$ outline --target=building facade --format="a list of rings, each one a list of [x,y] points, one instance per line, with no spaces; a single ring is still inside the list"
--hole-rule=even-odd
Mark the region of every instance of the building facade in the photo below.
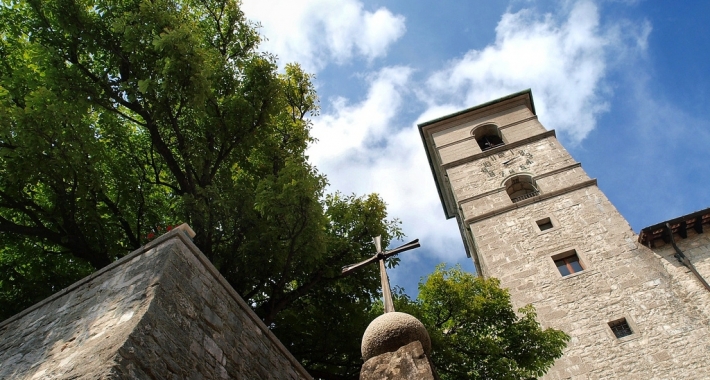
[[[515,308],[533,303],[542,326],[562,329],[572,337],[565,353],[547,374],[545,379],[590,378],[698,379],[710,377],[710,292],[703,280],[710,277],[710,239],[701,232],[710,228],[710,209],[646,228],[638,236],[583,169],[559,143],[553,130],[546,130],[537,118],[531,91],[527,90],[418,125],[447,218],[456,218],[469,256],[473,259],[479,275],[499,278],[502,286],[509,289]]]

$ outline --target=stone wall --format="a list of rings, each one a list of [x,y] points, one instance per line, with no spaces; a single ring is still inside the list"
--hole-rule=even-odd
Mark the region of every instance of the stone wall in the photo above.
[[[654,255],[672,279],[676,293],[694,307],[700,315],[710,315],[710,302],[697,302],[708,298],[708,291],[689,269],[677,260],[674,256],[676,252],[670,244],[664,244],[663,239],[657,239],[654,243],[654,248],[643,248],[652,250]],[[683,238],[677,234],[673,235],[677,245],[703,278],[710,283],[710,225],[705,224],[705,233],[699,234],[692,230],[687,233],[687,237]],[[707,350],[710,352],[710,345]]]
[[[647,248],[637,245],[635,235],[626,222],[599,190],[594,186],[510,211],[502,215],[475,223],[470,226],[488,276],[500,278],[502,286],[510,289],[514,306],[519,307],[531,303],[536,307],[539,319],[544,326],[563,330],[572,337],[563,356],[545,378],[560,379],[578,376],[586,378],[703,378],[710,371],[708,327],[710,322],[703,311],[710,303],[710,295],[699,291],[698,284],[682,284],[665,269],[667,265],[675,266],[677,262],[661,259]],[[553,256],[572,250],[576,251],[584,267],[582,272],[563,277],[554,265]],[[616,340],[607,323],[625,317],[635,333],[628,337]],[[534,221],[548,217],[553,218],[554,229],[539,232]],[[689,285],[696,290],[691,297],[687,290]],[[694,279],[686,274],[686,281]]]
[[[466,237],[466,242],[481,275],[500,278],[502,287],[508,288],[515,306],[535,305],[542,325],[563,330],[572,336],[564,355],[546,375],[545,379],[586,378],[600,379],[617,378],[675,378],[702,379],[710,372],[710,313],[710,293],[674,258],[672,246],[664,246],[653,251],[637,243],[638,236],[582,168],[557,141],[553,131],[546,132],[534,116],[531,92],[523,93],[420,126],[448,216],[457,216]],[[710,238],[690,232],[687,240],[676,240],[700,272],[710,279]],[[467,135],[478,123],[492,123],[498,126],[506,144],[486,151],[453,148],[470,145]],[[520,174],[532,176],[540,194],[514,203],[505,190],[505,180]],[[567,276],[561,274],[553,261],[574,252],[579,258],[584,270]],[[626,318],[633,332],[630,336],[617,339],[607,322]],[[554,228],[541,230],[536,222],[549,219]]]
[[[422,345],[419,341],[415,341],[404,346],[393,352],[387,352],[369,359],[362,365],[360,376],[360,380],[407,380],[411,379],[422,380],[438,380],[435,370],[424,351]]]
[[[292,379],[310,379],[309,375],[243,301],[180,229],[156,239],[153,243],[2,323],[0,329],[0,378],[27,379],[185,379],[189,378]]]

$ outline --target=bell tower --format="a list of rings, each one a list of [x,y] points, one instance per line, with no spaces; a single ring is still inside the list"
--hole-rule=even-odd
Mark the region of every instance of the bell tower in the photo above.
[[[680,297],[675,283],[654,252],[637,243],[637,236],[626,221],[582,168],[557,140],[554,130],[546,130],[538,120],[531,90],[527,90],[421,124],[419,128],[446,217],[456,218],[467,250],[480,276],[500,278],[502,287],[509,289],[514,306],[535,305],[542,326],[560,329],[572,336],[565,353],[544,378],[622,378],[652,376],[697,378],[699,369],[710,370],[707,314]],[[708,296],[702,294],[702,302],[708,304]]]

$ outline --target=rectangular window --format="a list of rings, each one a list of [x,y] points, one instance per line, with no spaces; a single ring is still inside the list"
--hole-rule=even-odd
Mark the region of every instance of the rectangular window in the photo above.
[[[574,273],[581,272],[583,268],[575,251],[571,255],[565,256],[560,258],[554,259],[555,264],[563,277]]]
[[[546,218],[536,221],[536,223],[541,232],[552,228],[554,227],[550,218]]]
[[[618,340],[619,339],[633,334],[633,332],[626,319],[627,318],[621,318],[621,319],[609,322],[607,323]]]

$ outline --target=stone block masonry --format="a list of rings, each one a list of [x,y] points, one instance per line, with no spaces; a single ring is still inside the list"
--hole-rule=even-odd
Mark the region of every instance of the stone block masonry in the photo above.
[[[509,289],[515,306],[520,307],[530,303],[536,307],[539,319],[545,327],[553,327],[565,331],[572,337],[564,355],[547,374],[546,379],[587,378],[601,379],[616,378],[673,378],[704,379],[710,370],[708,316],[699,309],[707,309],[710,297],[692,276],[685,275],[688,285],[679,284],[681,276],[671,272],[666,266],[685,272],[685,268],[674,259],[660,260],[651,250],[635,243],[636,236],[626,222],[597,187],[592,186],[518,208],[501,215],[474,223],[470,227],[482,254],[481,261],[489,276],[500,278],[502,286]],[[562,277],[553,261],[553,256],[575,250],[584,268],[581,272]],[[624,317],[632,325],[633,335],[620,339],[614,337],[607,323]],[[546,217],[553,217],[555,227],[542,232],[536,228],[535,221]],[[687,289],[697,289],[693,296],[687,296]]]
[[[680,249],[702,277],[710,280],[710,209],[670,221],[677,232],[663,233],[663,224],[648,229],[647,245],[636,243],[640,238],[590,177],[558,141],[554,131],[547,131],[537,119],[531,91],[528,90],[419,125],[421,134],[446,215],[457,219],[468,251],[480,276],[500,278],[502,287],[509,289],[514,307],[530,304],[536,307],[541,325],[565,331],[571,338],[563,355],[543,378],[548,379],[707,379],[710,375],[710,294],[699,279],[674,257],[677,251],[668,244],[677,240]],[[500,138],[504,143],[485,149],[473,140],[480,138],[478,131]]]
[[[439,380],[420,342],[415,341],[400,348],[394,352],[387,352],[369,359],[363,365],[360,376],[360,380],[406,380],[410,379],[423,380]]]
[[[160,237],[150,244],[0,324],[0,379],[310,379],[309,375],[229,285],[183,231],[178,229]]]

